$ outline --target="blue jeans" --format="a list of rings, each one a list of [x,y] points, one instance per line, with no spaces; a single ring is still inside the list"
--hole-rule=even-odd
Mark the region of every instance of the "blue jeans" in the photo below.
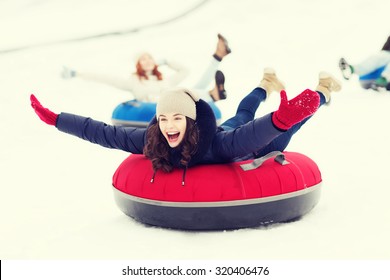
[[[244,98],[243,98],[239,105],[235,116],[231,118],[224,122],[221,126],[224,130],[232,130],[253,120],[254,120],[255,114],[261,102],[263,102],[266,98],[266,91],[261,88],[256,88]],[[311,116],[296,124],[279,136],[277,137],[266,146],[262,149],[256,152],[254,156],[257,158],[265,155],[273,151],[284,151],[290,141],[292,137],[301,127],[304,124],[311,118]],[[320,92],[318,92],[320,97],[320,106],[326,103],[325,96]]]

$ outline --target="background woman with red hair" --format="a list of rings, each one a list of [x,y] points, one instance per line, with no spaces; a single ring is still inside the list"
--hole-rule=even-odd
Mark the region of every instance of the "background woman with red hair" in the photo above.
[[[139,101],[150,102],[157,102],[159,96],[162,90],[176,86],[188,76],[189,72],[187,68],[179,63],[171,60],[165,60],[158,63],[151,54],[147,52],[142,52],[136,56],[136,71],[132,74],[127,79],[123,79],[106,75],[76,71],[65,67],[62,72],[62,78],[67,79],[77,77],[87,80],[107,84],[120,89],[131,92],[134,98]],[[193,88],[205,99],[217,101],[226,98],[226,93],[224,87],[224,76],[222,72],[218,70],[219,64],[223,59],[227,55],[231,52],[226,39],[220,34],[218,34],[218,40],[216,49],[211,61],[198,81]],[[158,68],[164,65],[165,65],[175,72],[169,76],[165,76]],[[207,89],[214,78],[216,83],[215,89],[208,91]]]

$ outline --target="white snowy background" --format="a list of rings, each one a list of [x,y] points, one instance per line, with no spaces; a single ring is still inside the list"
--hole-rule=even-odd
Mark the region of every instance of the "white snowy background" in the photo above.
[[[212,259],[241,259],[349,259],[390,259],[389,148],[390,93],[379,93],[360,88],[356,77],[343,84],[343,90],[333,95],[331,105],[322,108],[293,139],[287,150],[301,152],[317,162],[323,175],[323,190],[319,204],[298,222],[257,228],[211,232],[186,232],[145,226],[124,215],[117,207],[113,198],[111,183],[113,172],[129,154],[103,148],[64,134],[41,122],[30,107],[29,95],[34,92],[43,105],[58,113],[64,111],[87,116],[110,123],[112,110],[121,102],[132,98],[130,93],[99,84],[86,82],[78,79],[64,80],[60,77],[61,66],[66,65],[79,70],[92,71],[124,77],[134,70],[133,55],[141,50],[149,50],[158,58],[172,58],[188,66],[192,73],[181,85],[191,86],[207,64],[215,48],[216,34],[220,32],[228,38],[233,51],[220,65],[225,74],[228,99],[218,103],[225,119],[232,116],[240,99],[259,83],[264,67],[272,66],[286,84],[289,98],[305,89],[316,87],[319,71],[325,70],[342,79],[336,63],[342,55],[352,62],[357,62],[380,49],[390,32],[388,14],[390,4],[389,0],[295,0],[287,1],[239,0],[180,1],[176,0],[0,0],[0,251],[1,259]],[[259,108],[258,116],[276,109],[279,103],[279,94],[273,94],[268,102]],[[81,41],[66,41],[98,34],[132,30],[136,32]],[[185,16],[164,24],[158,24],[188,12]]]

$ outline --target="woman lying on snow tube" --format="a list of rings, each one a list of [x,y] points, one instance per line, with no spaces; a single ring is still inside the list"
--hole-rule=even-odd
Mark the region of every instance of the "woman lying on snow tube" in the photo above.
[[[150,181],[150,187],[159,187],[154,184],[171,172],[180,172],[182,180],[176,183],[172,179],[171,184],[181,185],[178,191],[186,192],[186,181],[193,177],[187,169],[200,164],[229,163],[258,158],[273,151],[283,151],[292,137],[300,128],[317,110],[320,106],[330,101],[331,91],[339,91],[341,87],[340,83],[331,75],[321,71],[319,77],[319,83],[315,91],[307,89],[291,100],[287,100],[287,96],[283,84],[272,69],[266,68],[260,84],[240,102],[235,116],[225,122],[217,128],[214,114],[208,104],[186,89],[171,89],[164,93],[157,104],[156,117],[147,128],[138,128],[118,126],[112,126],[88,118],[66,113],[57,114],[43,107],[33,94],[31,97],[31,104],[40,119],[50,125],[54,125],[60,130],[105,147],[119,149],[135,154],[142,154],[151,161],[152,170]],[[280,91],[281,101],[279,109],[260,118],[254,119],[255,113],[260,103],[266,100],[269,94],[274,91]],[[125,213],[141,221],[149,221],[145,215],[149,212],[139,213],[136,206]],[[226,228],[236,228],[256,225],[256,221],[250,224],[226,225]],[[216,228],[210,224],[210,228],[199,227],[199,229],[223,229],[223,225]],[[169,224],[149,222],[152,224],[170,227]],[[234,214],[236,220],[240,213],[239,208]],[[197,223],[196,219],[186,224]],[[147,201],[148,197],[139,197]],[[191,229],[198,229],[195,224]],[[215,191],[210,186],[210,192]],[[282,219],[276,221],[282,223]],[[220,217],[225,219],[230,217]]]
[[[344,58],[340,58],[339,63],[339,67],[343,76],[344,80],[350,80],[352,76],[357,75],[361,86],[365,89],[372,89],[378,91],[386,90],[390,92],[390,36],[388,36],[386,41],[383,46],[381,50],[368,56],[364,59],[358,63],[349,64]]]
[[[150,102],[146,102],[134,100],[129,100],[131,101],[124,102],[118,105],[114,110],[112,114],[112,121],[114,125],[121,125],[137,127],[147,127],[148,125],[155,115],[156,111],[156,103]],[[214,113],[218,125],[220,124],[221,118],[221,112],[219,108],[215,105],[214,101],[208,102]]]

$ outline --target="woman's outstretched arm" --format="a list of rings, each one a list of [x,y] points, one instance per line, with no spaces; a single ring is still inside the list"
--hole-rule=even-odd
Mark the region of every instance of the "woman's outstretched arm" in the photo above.
[[[108,124],[88,118],[72,114],[65,113],[57,114],[42,106],[38,100],[34,95],[30,95],[31,105],[41,120],[50,125],[56,126],[58,130],[72,135],[107,148],[117,149],[136,154],[141,154],[143,150],[146,128],[137,128],[117,126],[108,125]]]

